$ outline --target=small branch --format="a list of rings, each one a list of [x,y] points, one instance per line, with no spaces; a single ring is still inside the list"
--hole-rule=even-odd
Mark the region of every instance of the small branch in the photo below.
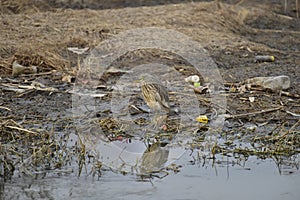
[[[279,137],[282,138],[284,137],[293,131],[300,123],[300,120],[298,120],[293,126],[282,135]]]
[[[297,20],[299,17],[299,4],[298,0],[296,0],[296,14]]]
[[[227,116],[226,119],[236,118],[248,116],[256,115],[264,113],[272,112],[277,110],[281,110],[280,109],[284,107],[282,106],[280,106],[280,107],[268,109],[267,110],[263,110],[254,112],[241,114],[231,115]]]
[[[0,105],[0,109],[2,109],[6,110],[11,111],[11,109],[7,107],[1,106]]]
[[[32,134],[37,134],[37,133],[26,129],[13,126],[8,126],[10,125],[6,126],[7,128],[16,129],[17,130],[26,132]]]

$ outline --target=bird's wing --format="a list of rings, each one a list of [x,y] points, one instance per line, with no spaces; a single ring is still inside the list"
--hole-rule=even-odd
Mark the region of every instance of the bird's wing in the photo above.
[[[162,105],[166,108],[170,108],[168,101],[169,103],[169,99],[168,94],[164,95],[160,95],[158,91],[165,91],[166,89],[162,87],[164,86],[159,85],[155,85],[155,86],[157,89],[155,93],[155,100],[159,102],[161,102]]]

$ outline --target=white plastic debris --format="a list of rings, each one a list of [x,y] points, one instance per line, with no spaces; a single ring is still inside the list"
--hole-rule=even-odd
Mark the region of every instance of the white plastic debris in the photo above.
[[[257,77],[248,79],[241,85],[248,84],[253,85],[260,86],[266,89],[270,89],[274,91],[279,90],[285,90],[289,88],[290,86],[290,79],[288,76],[282,75],[281,76],[265,77]]]
[[[80,55],[83,54],[89,50],[89,47],[82,48],[74,47],[68,47],[67,49],[73,53]]]
[[[249,100],[252,104],[255,100],[255,97],[249,97]]]
[[[191,76],[190,76],[186,78],[185,79],[186,82],[196,83],[199,82],[200,79],[198,75],[193,75]]]
[[[14,61],[12,67],[12,74],[13,76],[17,76],[23,74],[33,74],[37,73],[37,68],[39,67],[35,66],[30,66],[28,67],[18,64],[17,61]]]
[[[263,87],[266,88],[273,90],[284,90],[289,88],[290,86],[290,78],[287,76],[278,76],[274,77],[270,77],[266,80],[263,83]]]

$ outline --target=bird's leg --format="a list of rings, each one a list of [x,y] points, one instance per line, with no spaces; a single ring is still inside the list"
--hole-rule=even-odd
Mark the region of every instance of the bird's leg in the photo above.
[[[161,129],[163,125],[165,125],[167,117],[167,115],[165,114],[161,114],[158,112],[157,111],[154,115],[152,122],[154,125],[154,129],[156,130]]]

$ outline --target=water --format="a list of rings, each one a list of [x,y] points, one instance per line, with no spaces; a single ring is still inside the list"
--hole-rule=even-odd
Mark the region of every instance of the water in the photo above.
[[[223,158],[223,162],[216,164],[209,163],[203,164],[199,163],[191,164],[191,157],[186,153],[176,163],[182,165],[180,172],[176,173],[169,171],[169,175],[161,179],[157,178],[150,179],[143,181],[139,180],[136,175],[122,175],[105,170],[99,180],[83,174],[79,179],[75,175],[67,176],[58,176],[48,177],[41,179],[20,178],[14,177],[12,180],[5,183],[2,189],[2,199],[106,199],[131,199],[135,200],[152,199],[199,199],[203,200],[208,199],[219,199],[228,200],[236,199],[251,200],[255,199],[274,200],[292,200],[299,199],[300,195],[299,184],[300,186],[300,173],[298,169],[286,167],[279,170],[276,163],[271,159],[261,160],[251,156],[242,166],[232,162],[226,164],[227,158]]]

